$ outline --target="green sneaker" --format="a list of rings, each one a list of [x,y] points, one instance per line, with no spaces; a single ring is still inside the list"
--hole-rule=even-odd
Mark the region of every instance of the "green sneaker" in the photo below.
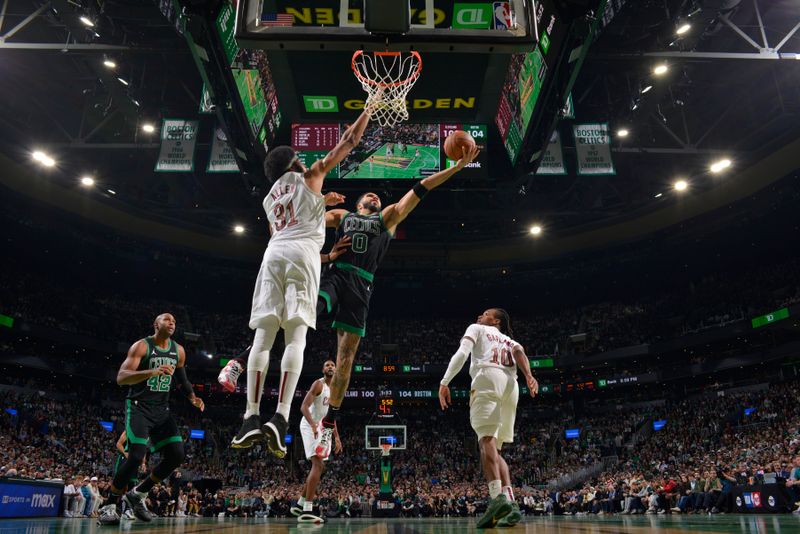
[[[521,521],[522,517],[521,511],[519,506],[517,502],[512,502],[511,505],[512,508],[510,512],[499,520],[496,525],[496,526],[500,528],[505,527],[511,527],[515,525]]]
[[[489,502],[485,514],[477,521],[477,528],[494,528],[500,520],[512,511],[512,505],[504,494],[500,494]]]

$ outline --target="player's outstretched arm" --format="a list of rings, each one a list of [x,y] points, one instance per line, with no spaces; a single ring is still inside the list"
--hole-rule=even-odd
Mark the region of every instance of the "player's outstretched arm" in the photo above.
[[[468,336],[464,336],[461,341],[459,348],[456,353],[452,356],[447,369],[443,378],[440,382],[439,393],[439,399],[442,410],[446,410],[450,406],[451,402],[449,387],[450,381],[459,373],[470,354],[474,345],[474,339]]]
[[[455,174],[464,168],[476,158],[480,150],[476,146],[471,150],[464,149],[464,154],[462,158],[458,160],[455,166],[441,171],[421,180],[396,203],[388,206],[382,212],[384,223],[390,232],[394,233],[396,226],[400,224],[417,206],[427,192],[443,184]]]
[[[322,386],[319,380],[316,380],[305,396],[300,409],[302,414],[305,418],[307,423],[311,426],[315,438],[317,437],[318,431],[316,425],[314,424],[312,415],[310,410],[315,398],[322,392]]]
[[[539,389],[538,383],[530,371],[530,363],[524,350],[520,345],[516,345],[512,350],[512,354],[515,360],[517,367],[522,373],[525,378],[531,397],[535,397]]]
[[[118,385],[133,385],[144,381],[153,376],[157,376],[167,374],[171,375],[174,370],[171,365],[162,365],[154,369],[137,370],[142,358],[146,356],[147,346],[144,340],[139,340],[129,348],[126,358],[118,371],[117,378]]]
[[[183,390],[191,404],[200,410],[201,412],[204,411],[204,404],[203,400],[195,395],[191,382],[189,381],[185,371],[185,364],[186,356],[185,351],[182,345],[178,345],[178,364],[174,374],[178,378]]]
[[[339,142],[323,159],[317,161],[306,171],[305,176],[307,185],[315,192],[321,193],[323,181],[328,172],[344,159],[359,143],[371,116],[371,109],[365,108],[354,124],[346,129]]]

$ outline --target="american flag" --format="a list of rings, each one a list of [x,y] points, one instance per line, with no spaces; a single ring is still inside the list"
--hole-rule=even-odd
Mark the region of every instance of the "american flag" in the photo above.
[[[264,13],[261,18],[260,25],[265,26],[293,26],[294,20],[294,15],[290,14],[282,13]]]

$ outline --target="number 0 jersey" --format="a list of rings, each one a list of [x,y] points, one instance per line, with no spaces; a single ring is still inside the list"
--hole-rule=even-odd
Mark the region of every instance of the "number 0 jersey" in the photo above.
[[[129,386],[127,397],[129,399],[145,402],[149,404],[167,405],[172,383],[172,375],[153,376],[144,381]],[[147,351],[145,355],[140,361],[137,371],[157,368],[162,365],[171,365],[177,368],[178,360],[178,345],[172,338],[167,349],[159,348],[152,337],[147,337],[142,340],[146,343]]]
[[[273,185],[268,195],[264,198],[263,206],[271,228],[271,235],[270,244],[291,241],[311,241],[321,250],[325,241],[325,202],[323,196],[311,190],[307,185],[303,174],[296,172],[285,172]]]
[[[512,352],[514,348],[521,345],[508,336],[500,332],[496,327],[477,324],[471,324],[463,337],[470,340],[474,343],[471,355],[470,370],[470,375],[473,379],[479,369],[486,368],[499,368],[516,377],[517,369]]]
[[[347,213],[343,218],[336,232],[336,242],[345,236],[351,237],[351,247],[333,264],[342,269],[352,271],[369,281],[373,281],[375,272],[386,253],[393,237],[383,222],[382,212],[373,214],[365,215],[354,213]]]

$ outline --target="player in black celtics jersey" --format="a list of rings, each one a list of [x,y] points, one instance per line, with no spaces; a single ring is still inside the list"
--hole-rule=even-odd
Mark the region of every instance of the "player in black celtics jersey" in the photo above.
[[[349,237],[350,249],[324,269],[321,277],[317,315],[332,314],[334,327],[337,331],[337,350],[336,371],[330,386],[329,410],[323,421],[323,431],[316,453],[324,458],[330,450],[338,412],[348,387],[353,361],[361,339],[365,334],[366,322],[375,274],[395,234],[396,228],[410,214],[429,191],[441,185],[475,159],[480,149],[475,147],[470,151],[465,150],[462,158],[452,167],[439,172],[420,181],[397,202],[384,208],[378,195],[370,192],[364,194],[357,200],[356,211],[352,213],[342,209],[329,210],[326,215],[326,225],[336,228],[336,242]]]
[[[183,440],[169,410],[169,396],[175,377],[192,404],[203,412],[204,402],[195,395],[185,372],[186,355],[183,347],[171,339],[176,327],[175,317],[165,312],[156,318],[154,324],[154,335],[140,340],[131,346],[117,374],[117,384],[129,387],[125,404],[125,428],[128,455],[123,464],[116,470],[112,483],[108,504],[102,508],[98,522],[102,525],[114,525],[119,523],[118,505],[121,497],[139,520],[149,522],[153,518],[144,503],[144,497],[153,486],[166,478],[184,459]],[[124,489],[143,462],[150,439],[150,452],[160,452],[161,460],[152,470],[147,478],[123,495]]]

